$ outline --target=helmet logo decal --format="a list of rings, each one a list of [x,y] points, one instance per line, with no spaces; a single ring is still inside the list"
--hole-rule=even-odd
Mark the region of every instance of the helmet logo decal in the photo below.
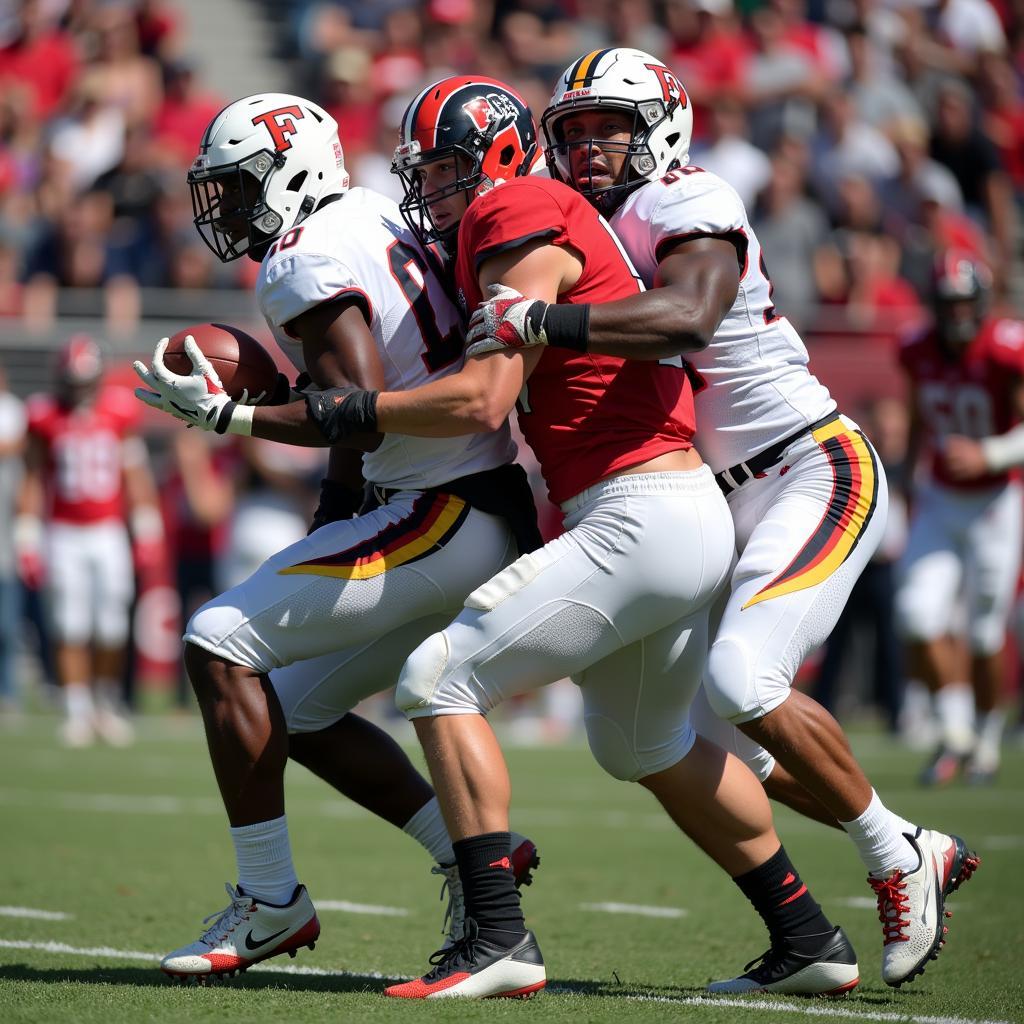
[[[252,118],[253,125],[263,124],[268,130],[272,138],[275,151],[283,152],[291,148],[292,144],[289,137],[297,132],[296,120],[303,119],[304,115],[300,107],[296,105],[290,105],[269,111]]]
[[[674,100],[678,101],[684,109],[688,104],[688,98],[684,88],[675,75],[662,64],[645,64],[645,67],[656,75],[662,88],[662,98],[667,106]]]
[[[507,125],[515,122],[518,112],[515,106],[507,96],[500,93],[491,93],[485,96],[478,96],[464,104],[462,108],[481,132],[486,131],[491,124],[496,125],[499,130]]]

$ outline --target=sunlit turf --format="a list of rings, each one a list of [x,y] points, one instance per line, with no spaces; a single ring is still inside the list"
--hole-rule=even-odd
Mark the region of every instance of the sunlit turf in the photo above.
[[[514,786],[513,827],[530,835],[541,849],[542,865],[523,902],[548,964],[549,990],[529,1003],[394,1003],[381,997],[384,979],[421,974],[439,941],[443,907],[427,855],[404,835],[349,804],[299,767],[288,770],[289,821],[300,876],[316,899],[395,908],[405,916],[322,911],[323,933],[315,951],[270,963],[326,973],[254,972],[216,988],[173,988],[156,969],[158,956],[199,936],[201,919],[227,903],[222,883],[235,875],[230,844],[197,719],[156,717],[143,721],[139,744],[128,750],[63,751],[54,740],[55,719],[38,715],[0,738],[0,1020],[41,1022],[418,1020],[659,1021],[771,1022],[825,1014],[843,1020],[1018,1021],[1024,1019],[1024,751],[1010,748],[1000,780],[991,788],[922,791],[913,782],[921,757],[876,734],[857,735],[854,743],[877,788],[892,806],[914,820],[964,835],[983,857],[982,870],[949,904],[954,911],[947,948],[922,978],[896,993],[879,980],[880,929],[860,862],[844,836],[778,810],[778,830],[803,876],[831,918],[845,927],[859,953],[862,982],[855,995],[840,1003],[773,998],[716,1005],[699,1001],[707,980],[736,972],[766,947],[762,926],[731,882],[674,830],[645,791],[605,778],[582,745],[509,750]],[[680,911],[676,917],[610,912],[592,906],[615,903]],[[13,907],[67,916],[27,917]]]

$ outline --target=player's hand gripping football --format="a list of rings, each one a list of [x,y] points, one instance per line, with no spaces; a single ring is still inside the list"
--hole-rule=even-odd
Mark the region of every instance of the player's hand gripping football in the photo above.
[[[148,405],[166,412],[190,425],[206,430],[223,430],[222,420],[230,417],[230,408],[235,404],[225,390],[218,375],[191,335],[184,340],[185,350],[192,364],[192,372],[187,375],[176,374],[167,368],[163,358],[170,339],[164,337],[155,348],[151,370],[141,361],[134,361],[134,370],[147,387],[135,389],[136,397]],[[248,395],[244,392],[238,404],[247,404]]]
[[[549,343],[544,327],[544,318],[548,304],[541,300],[528,299],[516,290],[500,284],[493,284],[487,287],[491,297],[481,303],[470,318],[466,341],[466,353],[472,355],[506,349],[517,349]]]

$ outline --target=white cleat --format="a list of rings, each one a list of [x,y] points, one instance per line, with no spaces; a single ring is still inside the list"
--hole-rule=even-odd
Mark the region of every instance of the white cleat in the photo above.
[[[442,950],[447,950],[460,941],[465,935],[465,905],[462,884],[457,865],[439,865],[432,866],[431,873],[444,876],[440,898],[443,899],[447,891],[448,901],[442,929],[446,936]],[[539,866],[540,860],[535,844],[527,838],[512,831],[510,845],[510,861],[517,889],[532,884],[533,879],[532,871]]]
[[[93,727],[97,736],[111,747],[123,748],[132,745],[135,739],[135,730],[128,718],[112,709],[100,709],[93,716]]]
[[[82,749],[93,745],[96,738],[92,722],[87,718],[68,718],[61,723],[58,734],[61,744],[65,747],[71,749]]]
[[[287,952],[293,957],[302,946],[313,949],[320,932],[320,926],[312,903],[304,886],[298,886],[292,899],[287,905],[279,906],[259,901],[226,883],[231,902],[224,910],[206,918],[203,923],[213,920],[212,924],[197,941],[165,956],[159,966],[164,973],[176,979],[195,979],[201,983],[243,972],[256,963]]]
[[[883,979],[888,985],[897,987],[923,973],[929,960],[935,960],[945,941],[946,928],[943,920],[953,915],[945,909],[945,898],[971,877],[981,862],[960,837],[919,828],[914,836],[905,836],[918,854],[919,866],[908,874],[896,869],[887,879],[868,878],[869,883],[875,891],[883,934]]]

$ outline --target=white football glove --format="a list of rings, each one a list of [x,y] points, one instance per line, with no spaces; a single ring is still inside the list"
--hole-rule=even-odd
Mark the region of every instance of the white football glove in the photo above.
[[[142,361],[134,361],[133,368],[147,388],[136,388],[135,394],[143,403],[172,415],[191,426],[199,426],[202,430],[246,434],[251,433],[251,414],[247,417],[239,417],[240,422],[235,422],[237,406],[245,404],[248,396],[243,394],[241,403],[235,403],[225,391],[218,375],[191,335],[185,338],[184,349],[192,364],[190,375],[180,375],[168,370],[164,363],[164,353],[170,340],[164,337],[155,348],[151,370]]]
[[[488,285],[490,297],[480,304],[470,318],[466,339],[466,355],[472,355],[501,350],[514,350],[532,346],[549,344],[543,324],[547,303],[541,300],[528,299],[516,290],[500,284]]]

